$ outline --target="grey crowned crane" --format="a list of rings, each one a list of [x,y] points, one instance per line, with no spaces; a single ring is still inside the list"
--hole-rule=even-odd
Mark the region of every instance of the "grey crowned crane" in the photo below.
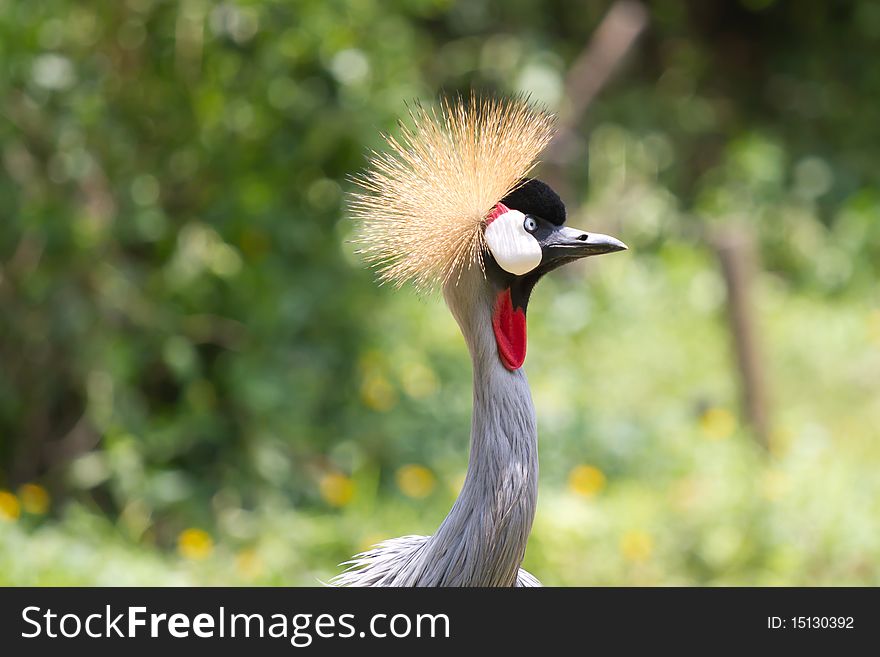
[[[373,154],[367,173],[355,180],[362,189],[351,200],[352,213],[359,226],[358,242],[367,261],[378,267],[380,279],[399,286],[410,282],[423,291],[439,286],[469,348],[473,366],[473,409],[469,463],[465,482],[453,507],[433,535],[392,538],[353,558],[332,582],[341,586],[540,586],[538,580],[521,567],[536,508],[538,469],[536,415],[523,365],[526,354],[526,311],[534,285],[548,272],[576,259],[627,249],[617,238],[563,226],[567,214],[560,198],[546,183],[526,177],[554,134],[554,117],[522,98],[484,100],[473,97],[443,102],[437,112],[417,106],[411,110],[412,127],[402,126],[402,140],[387,137],[388,151]]]

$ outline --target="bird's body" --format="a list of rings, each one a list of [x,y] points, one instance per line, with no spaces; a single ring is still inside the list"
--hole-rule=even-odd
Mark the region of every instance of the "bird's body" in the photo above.
[[[402,573],[409,572],[413,563],[424,563],[426,546],[432,536],[410,535],[387,540],[347,562],[352,568],[335,578],[333,584],[340,586],[364,587],[407,586],[493,586],[493,584],[467,581],[462,578],[431,579],[427,576],[415,581],[406,578]],[[500,586],[525,587],[541,587],[541,583],[530,573],[522,568],[518,568],[513,583],[494,584]]]
[[[352,568],[337,579],[335,583],[349,585],[430,586],[536,586],[539,582],[520,567],[536,508],[538,467],[536,417],[527,380],[522,369],[507,370],[499,359],[492,327],[492,285],[476,267],[444,288],[446,300],[464,335],[472,357],[474,397],[469,466],[461,492],[447,517],[432,537],[410,536],[390,540],[352,559]]]
[[[439,281],[447,304],[463,334],[473,363],[473,410],[468,470],[461,493],[433,536],[410,536],[389,540],[353,558],[333,584],[353,586],[540,586],[538,580],[521,567],[537,504],[538,462],[536,416],[526,376],[521,368],[526,354],[526,310],[533,287],[544,274],[574,259],[627,248],[616,239],[563,227],[565,208],[558,196],[544,183],[524,177],[552,133],[552,120],[520,99],[478,103],[472,98],[470,104],[445,105],[440,117],[422,110],[414,116],[417,129],[405,132],[405,145],[389,139],[394,155],[374,157],[372,173],[360,183],[369,192],[355,198],[355,214],[362,222],[362,239],[368,259],[381,265],[382,277],[399,284],[410,279],[422,288]]]

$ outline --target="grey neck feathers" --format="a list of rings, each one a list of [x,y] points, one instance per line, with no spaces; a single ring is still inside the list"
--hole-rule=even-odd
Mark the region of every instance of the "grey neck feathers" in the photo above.
[[[468,472],[462,489],[451,511],[427,544],[419,568],[421,582],[430,585],[513,586],[525,551],[536,507],[538,467],[536,417],[527,380],[522,370],[508,371],[500,362],[491,322],[491,314],[495,293],[480,271],[464,273],[456,284],[447,286],[444,292],[447,302],[461,329],[469,348],[473,363],[473,412]]]

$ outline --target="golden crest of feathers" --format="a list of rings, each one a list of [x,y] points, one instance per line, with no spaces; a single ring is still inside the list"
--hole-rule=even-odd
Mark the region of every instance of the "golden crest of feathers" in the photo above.
[[[401,139],[385,136],[390,150],[384,153],[373,152],[366,173],[354,180],[362,189],[351,197],[350,208],[360,230],[356,240],[366,260],[377,267],[381,279],[399,286],[409,281],[422,291],[447,282],[458,272],[473,265],[483,266],[484,228],[485,217],[501,199],[511,192],[536,163],[538,157],[554,135],[555,117],[522,97],[481,99],[471,94],[470,99],[442,100],[438,110],[428,110],[419,105],[410,109],[411,127],[401,124]]]

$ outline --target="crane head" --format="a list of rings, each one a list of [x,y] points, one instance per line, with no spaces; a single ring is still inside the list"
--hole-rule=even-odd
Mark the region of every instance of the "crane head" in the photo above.
[[[382,153],[373,153],[366,172],[353,180],[361,189],[349,197],[351,214],[359,225],[356,240],[365,259],[378,268],[380,280],[398,285],[410,283],[425,291],[459,279],[463,272],[475,267],[483,270],[486,245],[484,234],[487,217],[499,201],[516,188],[554,134],[555,117],[522,97],[502,98],[480,98],[473,94],[468,98],[444,99],[437,108],[426,108],[417,104],[410,109],[410,125],[401,122],[399,137],[386,137],[388,148]]]
[[[473,94],[467,99],[443,100],[437,109],[427,109],[417,104],[410,111],[411,126],[400,123],[400,138],[386,136],[387,151],[372,154],[367,172],[353,180],[361,189],[350,197],[350,211],[360,226],[356,240],[365,259],[378,268],[380,280],[399,285],[410,282],[423,291],[442,285],[445,292],[471,273],[492,288],[492,323],[502,364],[509,370],[517,370],[524,362],[526,341],[525,312],[531,291],[541,276],[563,264],[583,257],[622,250],[627,247],[615,238],[565,227],[565,208],[559,197],[546,183],[526,177],[555,133],[555,117],[523,97],[482,99]]]
[[[626,250],[626,245],[618,239],[598,233],[590,233],[564,226],[566,216],[565,207],[558,195],[543,181],[528,178],[499,202],[486,218],[485,239],[487,246],[486,273],[497,289],[492,321],[500,358],[507,369],[514,370],[522,366],[526,351],[526,328],[525,315],[530,295],[536,283],[544,274],[565,264],[584,257]]]

